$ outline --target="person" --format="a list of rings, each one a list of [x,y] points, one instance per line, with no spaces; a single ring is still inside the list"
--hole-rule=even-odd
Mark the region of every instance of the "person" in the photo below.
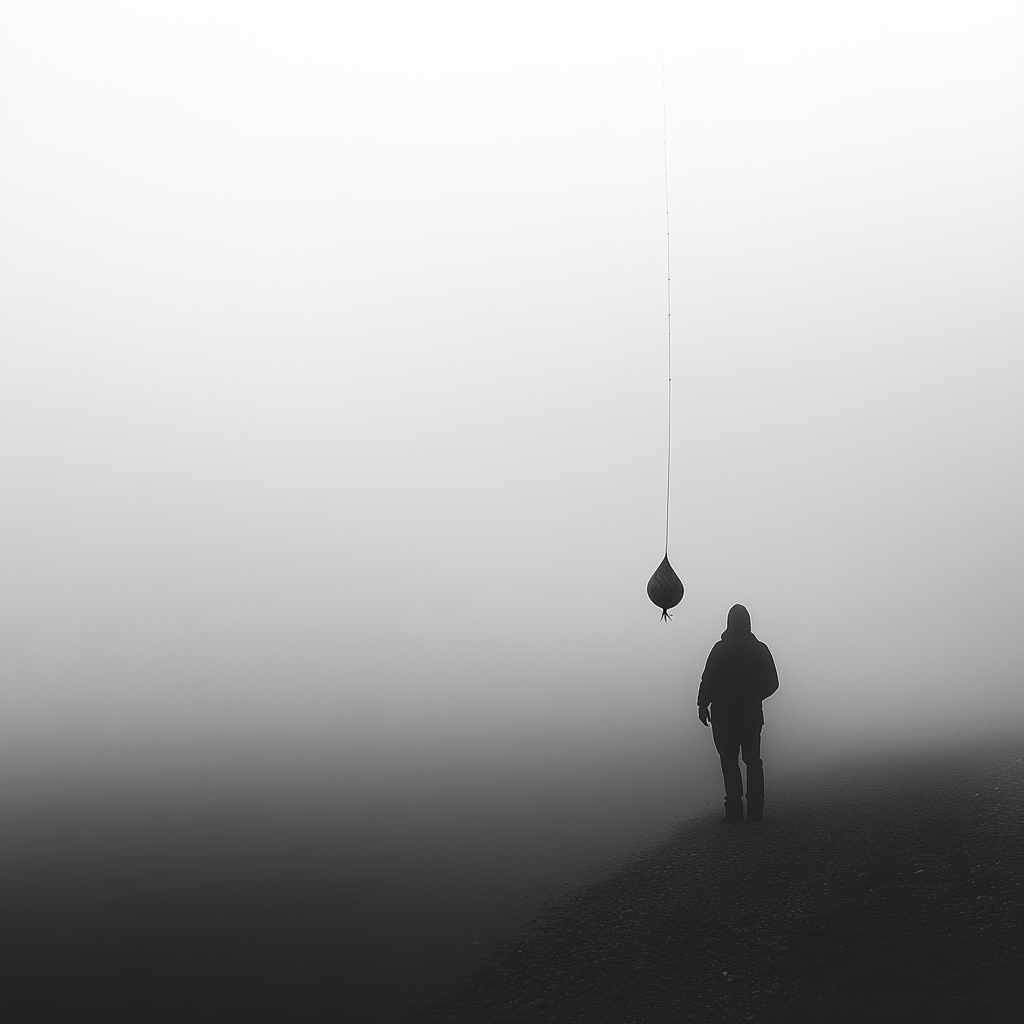
[[[710,653],[702,676],[697,699],[699,719],[704,726],[711,724],[715,746],[720,756],[725,786],[726,822],[743,822],[743,783],[738,762],[740,751],[746,767],[747,789],[747,821],[763,820],[764,788],[763,763],[760,754],[761,731],[764,723],[762,702],[780,687],[772,652],[752,633],[749,613],[744,606],[736,604],[728,612],[727,628]]]

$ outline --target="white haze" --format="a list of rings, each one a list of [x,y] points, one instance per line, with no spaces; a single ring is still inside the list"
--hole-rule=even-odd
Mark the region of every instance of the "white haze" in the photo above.
[[[777,756],[1020,725],[1024,558],[1024,292],[1024,12],[1019,4],[602,4],[6,3],[0,9],[0,347],[1,734],[8,763],[97,757],[125,764],[236,753],[300,763],[313,752],[340,751],[354,777],[377,782],[445,763],[541,774],[566,770],[558,752],[588,751],[628,769],[650,748],[713,751],[693,712],[700,670],[733,602],[744,602],[777,660],[783,687],[767,706],[766,742]],[[662,624],[644,589],[663,554],[666,436],[662,61],[665,67],[672,232],[674,393],[671,558],[687,590],[671,624]]]

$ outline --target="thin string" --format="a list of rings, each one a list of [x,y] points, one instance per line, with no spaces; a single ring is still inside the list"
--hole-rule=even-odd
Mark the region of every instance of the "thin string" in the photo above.
[[[667,305],[667,348],[668,404],[667,427],[668,440],[667,447],[665,555],[668,556],[669,540],[669,524],[671,465],[671,445],[672,433],[671,428],[672,394],[671,343],[671,279],[669,203],[667,145],[667,108],[664,59],[663,54],[663,125],[666,225]]]

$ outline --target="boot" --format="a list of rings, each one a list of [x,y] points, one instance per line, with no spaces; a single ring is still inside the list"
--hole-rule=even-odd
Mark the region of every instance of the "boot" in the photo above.
[[[742,823],[744,819],[742,800],[731,801],[727,799],[725,804],[726,816],[721,820],[725,823]]]
[[[763,821],[763,804],[753,804],[748,799],[747,806],[747,821],[752,822],[759,822]]]

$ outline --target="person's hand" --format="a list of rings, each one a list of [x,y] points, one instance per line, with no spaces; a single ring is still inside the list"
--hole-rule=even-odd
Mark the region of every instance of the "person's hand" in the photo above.
[[[698,715],[701,722],[705,727],[709,727],[709,715],[707,707],[698,707]]]

